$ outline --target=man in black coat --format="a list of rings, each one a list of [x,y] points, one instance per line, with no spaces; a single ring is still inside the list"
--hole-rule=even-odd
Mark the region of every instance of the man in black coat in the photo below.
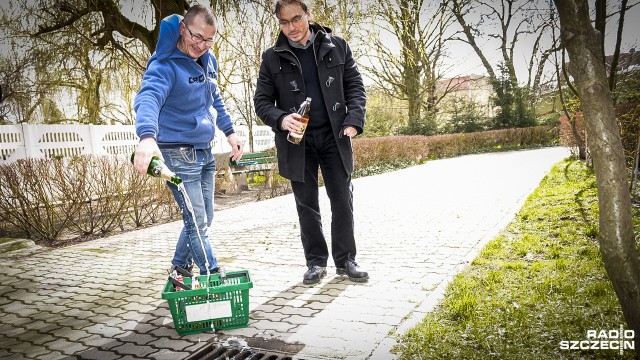
[[[304,284],[316,284],[326,275],[326,267],[329,255],[327,243],[323,234],[318,196],[318,168],[321,169],[326,190],[331,204],[332,217],[331,226],[332,253],[337,275],[346,275],[351,281],[368,282],[368,274],[360,269],[355,261],[356,249],[354,234],[353,199],[351,176],[354,167],[351,139],[364,130],[366,98],[363,82],[348,45],[344,39],[332,35],[331,30],[311,22],[311,16],[305,0],[280,0],[275,3],[275,14],[278,19],[281,31],[275,45],[263,53],[254,101],[256,113],[274,131],[280,174],[291,181],[299,218],[302,242],[308,269],[303,278]],[[306,97],[311,97],[311,112],[308,125],[301,144],[297,145],[287,141],[287,133],[292,132],[300,133],[302,129],[301,116],[295,112]]]

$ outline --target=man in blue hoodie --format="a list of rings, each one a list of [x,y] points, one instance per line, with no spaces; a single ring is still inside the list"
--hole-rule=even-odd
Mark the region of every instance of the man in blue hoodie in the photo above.
[[[184,226],[179,236],[172,265],[190,269],[192,261],[200,268],[200,274],[218,272],[218,265],[207,232],[212,223],[214,207],[213,197],[215,182],[215,159],[211,148],[216,126],[225,134],[232,150],[231,157],[238,161],[243,152],[243,145],[235,135],[231,119],[224,106],[217,83],[217,61],[209,51],[217,30],[216,17],[209,7],[195,4],[184,16],[172,15],[162,20],[159,37],[155,52],[148,61],[141,88],[134,101],[134,109],[136,113],[136,130],[140,140],[135,152],[134,165],[137,171],[144,175],[153,155],[158,156],[165,161],[167,167],[182,178],[184,187],[193,207],[193,215],[189,210],[184,196],[174,184],[167,183],[182,211]]]

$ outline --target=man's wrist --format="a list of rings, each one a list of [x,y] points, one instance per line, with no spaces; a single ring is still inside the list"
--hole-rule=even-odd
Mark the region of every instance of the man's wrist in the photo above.
[[[157,141],[154,135],[150,134],[144,134],[140,136],[140,138],[139,142],[142,142],[143,140],[150,141],[146,139],[151,139],[155,142],[157,142]]]
[[[284,115],[280,117],[277,122],[278,129],[279,129],[283,131],[285,131],[285,129],[283,127],[283,121],[286,116],[287,115]]]

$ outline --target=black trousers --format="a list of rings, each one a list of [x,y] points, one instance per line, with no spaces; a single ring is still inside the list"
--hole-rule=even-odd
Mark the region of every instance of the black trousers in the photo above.
[[[350,175],[344,168],[332,130],[329,128],[325,130],[318,130],[305,134],[305,159],[304,182],[291,181],[299,218],[302,243],[308,268],[314,265],[326,267],[329,255],[327,244],[322,227],[319,203],[318,170],[320,168],[331,207],[331,240],[332,256],[336,267],[343,267],[347,259],[355,260],[356,252],[354,233],[353,200],[353,188]]]

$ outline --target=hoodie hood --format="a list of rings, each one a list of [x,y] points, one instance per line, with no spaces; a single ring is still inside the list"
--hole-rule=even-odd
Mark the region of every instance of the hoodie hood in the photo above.
[[[179,29],[179,25],[183,18],[181,15],[174,14],[164,18],[161,22],[158,42],[156,46],[155,56],[160,60],[167,58],[170,55],[177,50],[177,42],[180,36]]]

